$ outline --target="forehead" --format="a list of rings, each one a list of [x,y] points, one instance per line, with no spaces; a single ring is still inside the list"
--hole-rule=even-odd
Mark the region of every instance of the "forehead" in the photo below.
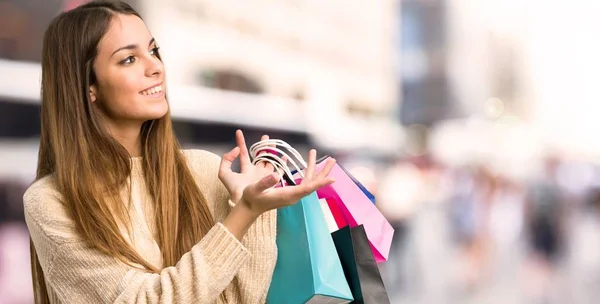
[[[117,14],[112,19],[108,30],[99,43],[98,47],[99,53],[103,53],[108,52],[108,56],[117,49],[124,46],[135,44],[143,48],[146,47],[152,37],[146,25],[139,17],[132,15]]]

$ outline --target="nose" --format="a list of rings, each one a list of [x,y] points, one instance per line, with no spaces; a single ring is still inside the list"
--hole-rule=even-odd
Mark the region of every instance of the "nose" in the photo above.
[[[146,74],[147,77],[150,77],[162,75],[164,72],[164,66],[162,62],[159,58],[150,56],[147,61]]]

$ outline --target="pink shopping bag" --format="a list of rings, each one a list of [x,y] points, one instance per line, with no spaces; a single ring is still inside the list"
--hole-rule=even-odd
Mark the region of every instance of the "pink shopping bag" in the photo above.
[[[339,228],[343,228],[346,224],[353,228],[363,224],[375,259],[378,263],[385,262],[388,258],[394,230],[387,220],[372,202],[368,196],[353,181],[337,163],[328,175],[336,180],[333,184],[317,190],[317,194],[320,199],[326,199]],[[326,162],[326,158],[317,165],[316,172],[320,171]]]
[[[342,211],[338,205],[337,203],[337,199],[331,198],[325,198],[328,207],[331,212],[338,227],[338,228],[342,228],[349,225],[345,218]]]

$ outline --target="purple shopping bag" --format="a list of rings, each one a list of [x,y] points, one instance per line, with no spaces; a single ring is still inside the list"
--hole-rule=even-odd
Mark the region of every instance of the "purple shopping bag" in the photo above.
[[[328,186],[323,187],[317,190],[317,194],[320,199],[326,199],[329,204],[335,203],[340,210],[345,222],[351,227],[356,227],[359,225],[363,225],[376,261],[380,263],[387,260],[391,245],[394,230],[387,220],[370,199],[343,169],[339,164],[335,164],[329,176],[335,179],[334,183]],[[316,171],[320,171],[326,162],[325,160],[317,164]],[[336,219],[338,223],[343,222]]]

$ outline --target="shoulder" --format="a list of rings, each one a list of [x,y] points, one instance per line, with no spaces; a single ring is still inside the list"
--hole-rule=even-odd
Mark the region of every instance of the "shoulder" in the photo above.
[[[225,187],[218,177],[218,174],[221,161],[221,157],[211,152],[203,150],[192,149],[188,150],[181,150],[186,160],[192,175],[201,191],[209,200],[213,202],[213,208],[220,210],[226,209],[219,206],[228,206],[229,194]],[[221,218],[222,214],[218,211],[217,218]]]
[[[35,213],[46,210],[51,210],[60,205],[62,205],[62,196],[58,189],[53,175],[49,175],[36,181],[29,186],[25,192],[23,198],[25,213]]]
[[[205,150],[193,149],[182,149],[181,151],[185,158],[188,166],[192,172],[192,174],[196,176],[209,175],[213,175],[218,174],[218,172],[221,160],[221,157],[211,152]]]
[[[55,179],[51,174],[38,180],[28,187],[23,197],[24,211],[25,219],[33,238],[34,234],[43,234],[44,237],[52,239],[57,242],[72,241],[77,239],[75,225],[64,204],[63,196],[58,189]],[[39,235],[37,237],[43,236]]]
[[[204,184],[204,186],[209,186],[213,187],[219,184],[218,173],[221,160],[221,157],[209,151],[196,149],[184,149],[186,150],[181,150],[187,162],[188,167],[194,177],[200,184]]]

